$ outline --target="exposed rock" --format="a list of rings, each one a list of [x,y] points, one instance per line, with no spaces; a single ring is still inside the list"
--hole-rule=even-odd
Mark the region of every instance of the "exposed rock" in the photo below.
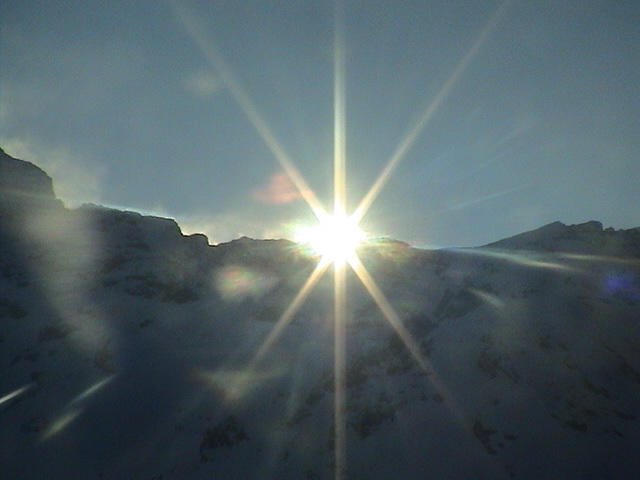
[[[4,202],[7,198],[15,195],[48,199],[55,199],[52,179],[41,169],[32,163],[14,158],[7,154],[0,147],[0,198]]]

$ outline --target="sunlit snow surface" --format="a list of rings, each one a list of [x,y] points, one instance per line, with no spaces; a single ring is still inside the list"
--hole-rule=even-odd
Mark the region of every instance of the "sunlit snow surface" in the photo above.
[[[333,277],[324,274],[302,298],[298,297],[317,267],[317,261],[291,242],[242,239],[212,248],[202,236],[183,237],[174,221],[94,207],[70,211],[42,193],[9,208],[3,197],[0,261],[0,463],[4,477],[33,479],[140,478],[186,479],[331,478],[335,475]],[[640,466],[640,362],[640,231],[612,232],[592,223],[569,227],[558,223],[484,248],[432,251],[413,249],[399,242],[381,240],[361,248],[358,256],[389,305],[377,303],[353,273],[346,273],[344,477],[352,479],[495,478],[633,478]],[[388,323],[384,307],[393,312],[409,334],[415,353]],[[287,326],[262,350],[277,321],[287,315]]]

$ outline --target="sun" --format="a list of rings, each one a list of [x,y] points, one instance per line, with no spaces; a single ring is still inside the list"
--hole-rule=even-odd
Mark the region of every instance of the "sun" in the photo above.
[[[321,214],[317,225],[299,228],[295,235],[295,241],[308,245],[314,254],[320,256],[322,263],[332,263],[337,267],[342,267],[347,263],[352,264],[356,258],[356,251],[365,239],[366,235],[360,228],[356,219],[343,213],[334,212],[333,214]]]
[[[357,251],[366,237],[359,224],[388,181],[390,177],[449,94],[465,70],[474,58],[512,2],[505,0],[490,19],[437,93],[403,137],[373,184],[352,213],[347,216],[346,148],[345,55],[344,36],[345,20],[340,1],[335,2],[334,61],[334,210],[332,214],[326,210],[277,139],[223,58],[202,32],[207,31],[198,23],[197,16],[191,15],[175,2],[176,14],[235,100],[318,220],[316,226],[295,228],[292,235],[298,243],[307,245],[312,252],[320,258],[315,268],[275,324],[247,367],[246,372],[253,371],[292,320],[330,265],[334,266],[333,318],[334,323],[334,424],[335,480],[341,480],[346,477],[347,407],[346,342],[348,317],[346,276],[348,267],[360,281],[416,362],[446,399],[451,397],[444,384],[438,380],[430,363],[394,308],[358,256]],[[458,413],[457,416],[463,424],[463,415]],[[252,378],[247,374],[243,378]]]

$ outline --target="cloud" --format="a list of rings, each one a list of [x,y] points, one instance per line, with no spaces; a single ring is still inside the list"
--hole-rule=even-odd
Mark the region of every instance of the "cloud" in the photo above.
[[[53,180],[54,190],[57,196],[69,207],[76,207],[84,203],[99,203],[100,199],[102,181],[105,173],[104,168],[92,163],[72,152],[64,146],[52,146],[16,137],[0,137],[0,144],[6,152],[13,157],[33,163],[43,169]]]
[[[290,203],[302,198],[302,194],[294,185],[288,176],[283,172],[279,172],[272,175],[269,180],[267,185],[257,188],[252,191],[253,198],[263,203],[279,205]]]

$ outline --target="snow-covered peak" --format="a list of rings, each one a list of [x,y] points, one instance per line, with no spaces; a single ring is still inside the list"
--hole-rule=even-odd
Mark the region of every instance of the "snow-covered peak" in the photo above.
[[[585,223],[573,225],[566,225],[560,222],[555,222],[531,231],[523,233],[486,245],[490,248],[501,249],[590,254],[640,257],[640,227],[626,230],[616,230],[612,228],[603,229],[602,223],[597,221],[591,221]]]

